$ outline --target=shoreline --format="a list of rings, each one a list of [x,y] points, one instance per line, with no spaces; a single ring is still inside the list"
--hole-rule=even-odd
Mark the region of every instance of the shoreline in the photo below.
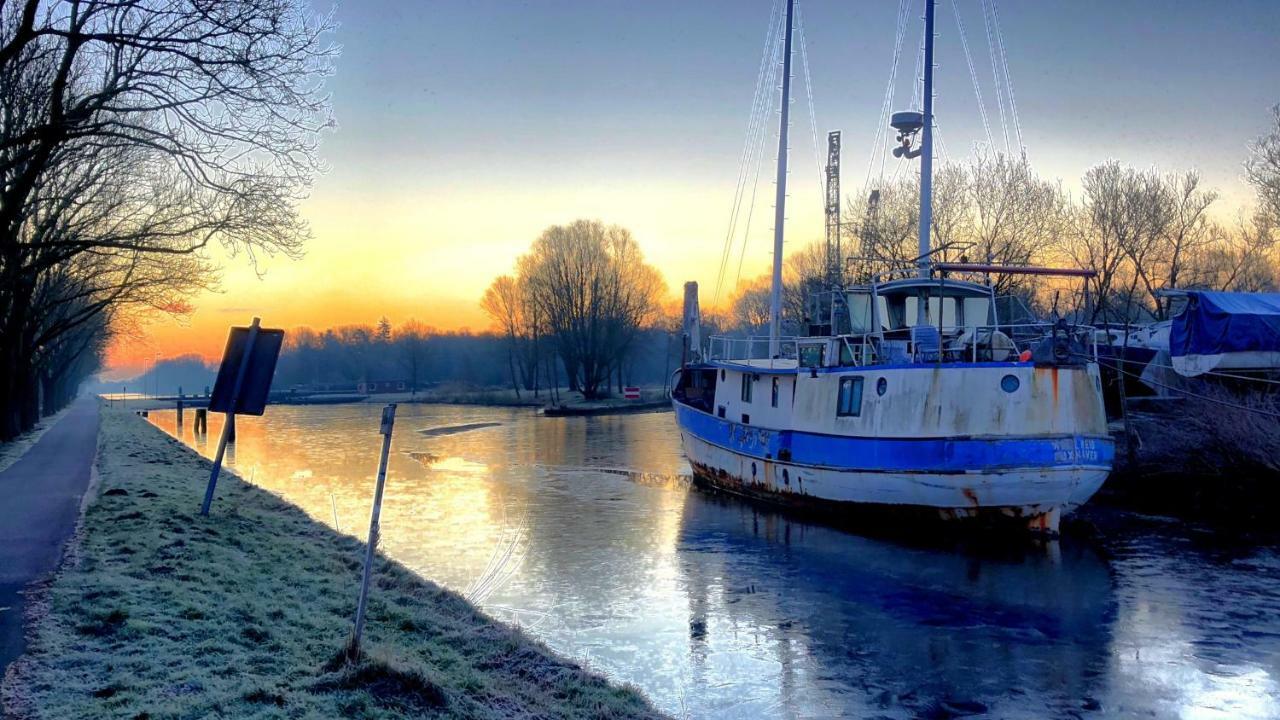
[[[364,544],[311,519],[300,509],[224,469],[210,518],[196,515],[210,463],[130,411],[103,409],[99,442],[99,493],[89,504],[60,569],[42,588],[29,620],[27,652],[12,665],[0,693],[4,711],[16,718],[90,718],[113,716],[335,717],[339,716],[499,718],[514,714],[574,718],[663,718],[636,689],[615,685],[554,653],[519,630],[490,619],[468,601],[379,554],[366,629],[366,656],[355,666],[335,661],[349,637]]]

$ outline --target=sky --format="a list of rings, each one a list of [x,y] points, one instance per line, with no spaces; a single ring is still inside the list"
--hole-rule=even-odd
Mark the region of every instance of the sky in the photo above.
[[[300,208],[314,235],[302,259],[266,258],[253,267],[244,257],[214,257],[224,265],[219,292],[194,292],[190,317],[151,319],[140,336],[120,340],[110,353],[111,374],[127,374],[153,358],[196,353],[212,359],[220,355],[228,327],[261,316],[264,326],[293,328],[415,319],[442,329],[487,328],[477,300],[546,227],[586,217],[629,228],[675,295],[685,280],[699,280],[705,305],[714,293],[765,35],[775,0],[518,1],[352,0],[335,7],[341,55],[329,85],[338,126],[324,138],[321,154],[329,167]],[[1023,143],[1035,169],[1076,192],[1085,169],[1107,159],[1168,171],[1198,167],[1208,185],[1221,191],[1219,214],[1231,217],[1252,200],[1241,173],[1249,141],[1268,130],[1270,106],[1280,102],[1280,1],[1006,0],[997,4]],[[843,130],[843,190],[861,194],[870,158],[882,156],[887,146],[872,147],[891,65],[898,7],[897,0],[806,0],[799,2],[812,91],[796,58],[786,233],[789,247],[820,239],[823,220],[814,127],[824,156],[826,131]],[[1004,148],[981,0],[939,0],[935,116],[948,158],[962,159],[986,136],[955,19],[960,14],[997,146]],[[771,261],[774,149],[767,150],[741,278],[764,272]],[[911,7],[892,109],[910,107],[924,0],[908,0]],[[776,143],[773,115],[766,144]]]

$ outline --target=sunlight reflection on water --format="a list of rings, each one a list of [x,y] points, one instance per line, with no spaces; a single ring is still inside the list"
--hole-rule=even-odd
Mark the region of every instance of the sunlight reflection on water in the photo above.
[[[1280,659],[1280,564],[1271,548],[1201,548],[1167,523],[1114,533],[1098,546],[1068,538],[1052,547],[992,550],[885,541],[797,521],[691,489],[670,414],[585,418],[538,418],[525,409],[400,405],[382,521],[384,550],[422,575],[470,597],[499,619],[520,624],[554,648],[613,678],[640,686],[659,706],[679,716],[946,717],[984,712],[999,716],[1069,717],[1146,715],[1196,718],[1280,716],[1275,677]],[[239,441],[227,461],[240,475],[304,508],[315,520],[361,536],[366,530],[378,449],[378,405],[271,407],[266,417],[238,419]],[[193,438],[190,412],[181,438],[207,456],[215,451],[222,416],[210,414],[208,437]],[[153,422],[173,434],[174,412],[152,412]]]

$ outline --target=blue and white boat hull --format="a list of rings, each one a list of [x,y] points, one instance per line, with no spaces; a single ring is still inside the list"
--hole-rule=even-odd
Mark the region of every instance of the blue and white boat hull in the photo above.
[[[1108,478],[1116,446],[1106,430],[1095,366],[1066,369],[1036,368],[1027,363],[951,369],[865,368],[811,377],[804,373],[778,374],[782,389],[777,415],[755,400],[752,414],[733,392],[717,392],[715,413],[676,400],[674,409],[685,453],[700,484],[778,504],[846,514],[863,510],[889,511],[926,518],[1024,525],[1034,530],[1057,532],[1059,517],[1087,501]],[[840,377],[864,377],[868,388],[883,376],[887,392],[862,399],[859,416],[826,422],[835,410],[821,412],[821,421],[805,422],[806,394],[815,395],[814,410],[830,406]],[[772,385],[768,369],[759,375],[727,365],[721,384],[734,391],[744,382]],[[1020,377],[1011,393],[1000,388],[1002,377]],[[748,414],[777,419],[770,427],[749,421]],[[787,412],[791,383],[796,383],[795,412]],[[966,398],[964,404],[950,405],[956,397]]]
[[[1060,516],[1088,500],[1101,486],[1110,472],[1110,464],[1068,463],[1050,466],[992,467],[979,470],[951,471],[936,469],[875,470],[807,465],[766,459],[726,448],[682,427],[681,440],[697,481],[721,490],[783,505],[830,510],[846,505],[872,509],[914,511],[944,520],[963,519],[1024,522],[1033,529],[1056,532]],[[1109,439],[1080,437],[1056,439],[1050,443],[1059,448],[1078,447],[1109,459],[1114,448]]]

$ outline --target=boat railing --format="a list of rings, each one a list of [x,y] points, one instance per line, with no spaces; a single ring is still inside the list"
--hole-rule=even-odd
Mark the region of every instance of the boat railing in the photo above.
[[[1022,358],[1038,344],[1056,332],[1061,334],[1064,328],[1046,322],[1032,323],[943,327],[919,325],[898,330],[840,337],[840,365],[851,366],[879,364],[905,364],[1010,361]],[[1065,328],[1068,340],[1084,350],[1085,359],[1096,362],[1098,355],[1097,334],[1092,327],[1078,325]]]
[[[770,359],[770,338],[766,336],[734,336],[714,335],[709,338],[708,359],[727,361]],[[779,357],[785,359],[794,359],[796,355],[796,337],[787,336],[780,338]]]

